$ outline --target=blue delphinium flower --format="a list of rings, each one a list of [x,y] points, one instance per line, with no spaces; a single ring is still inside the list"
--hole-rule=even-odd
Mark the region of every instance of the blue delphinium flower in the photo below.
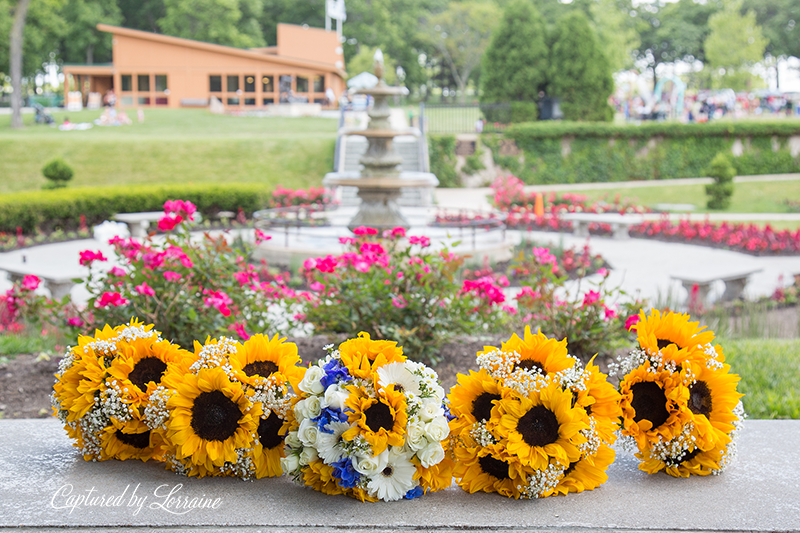
[[[423,490],[421,486],[416,486],[416,487],[410,490],[405,494],[404,498],[407,499],[414,499],[419,497],[423,495]]]
[[[344,381],[350,381],[352,378],[347,369],[338,358],[332,358],[329,362],[325,364],[323,368],[326,373],[321,379],[320,381],[323,387],[327,389],[331,385]]]
[[[317,417],[312,418],[312,421],[316,423],[320,431],[330,434],[335,432],[327,427],[330,422],[348,422],[348,415],[340,410],[330,407],[326,407],[322,409]]]
[[[332,463],[334,477],[339,478],[339,485],[344,488],[352,488],[356,487],[362,475],[353,468],[352,458],[346,457],[339,461]]]

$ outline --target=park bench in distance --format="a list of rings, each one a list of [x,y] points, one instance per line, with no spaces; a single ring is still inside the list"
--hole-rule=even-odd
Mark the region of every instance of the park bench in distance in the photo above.
[[[573,226],[573,234],[577,237],[589,237],[589,223],[609,224],[612,229],[612,238],[620,240],[629,239],[629,230],[632,225],[640,224],[644,221],[644,217],[640,215],[611,213],[566,213],[558,216],[563,220],[572,222]]]
[[[699,270],[692,272],[682,272],[678,274],[673,274],[671,278],[680,282],[690,295],[694,286],[698,286],[698,292],[697,297],[700,302],[705,302],[713,282],[719,280],[725,282],[725,289],[719,300],[725,302],[733,301],[742,297],[746,285],[750,276],[763,270],[759,268],[744,269],[712,272]]]
[[[61,275],[54,275],[50,273],[45,273],[40,270],[28,267],[23,264],[14,267],[3,264],[0,268],[8,273],[8,278],[12,283],[21,282],[26,275],[35,275],[44,281],[44,285],[50,291],[52,300],[61,300],[64,296],[68,295],[75,284],[73,277],[69,277]]]

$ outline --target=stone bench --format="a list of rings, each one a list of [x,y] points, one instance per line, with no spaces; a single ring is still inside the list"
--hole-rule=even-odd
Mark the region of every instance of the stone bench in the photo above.
[[[640,224],[645,220],[641,215],[622,214],[614,213],[566,213],[558,216],[563,220],[572,222],[573,226],[573,234],[578,237],[589,237],[589,224],[593,223],[608,224],[612,227],[612,238],[617,239],[628,239],[630,226]]]
[[[698,298],[701,303],[705,301],[711,289],[711,284],[718,280],[725,282],[725,289],[719,300],[725,302],[733,301],[739,299],[742,295],[750,276],[763,270],[752,268],[735,271],[713,273],[709,272],[683,273],[671,275],[671,278],[680,282],[688,292],[690,296],[695,285],[698,287]]]
[[[128,227],[130,232],[130,236],[136,238],[145,238],[148,234],[148,229],[151,222],[156,222],[165,215],[163,211],[158,211],[154,212],[145,212],[123,213],[116,214],[113,218],[118,221],[125,223]]]
[[[664,474],[648,475],[639,471],[634,457],[620,452],[608,471],[609,480],[594,491],[529,501],[507,499],[494,494],[468,494],[456,487],[409,501],[366,504],[341,496],[329,496],[295,485],[286,477],[245,482],[232,478],[186,478],[164,470],[163,464],[134,461],[84,462],[56,419],[0,420],[0,528],[45,531],[96,531],[117,528],[127,531],[180,531],[204,529],[231,532],[301,532],[328,533],[348,531],[512,531],[607,532],[724,531],[800,531],[800,483],[796,480],[800,458],[800,420],[746,420],[739,442],[738,459],[723,475],[677,479]],[[104,497],[107,507],[75,505],[78,496]],[[175,504],[191,501],[211,508],[183,508]]]
[[[24,266],[18,266],[0,265],[0,270],[6,271],[9,279],[12,283],[21,282],[26,275],[35,275],[43,281],[45,286],[50,292],[52,300],[61,300],[64,296],[69,295],[72,288],[75,284],[73,277],[69,277],[61,275],[55,275]]]

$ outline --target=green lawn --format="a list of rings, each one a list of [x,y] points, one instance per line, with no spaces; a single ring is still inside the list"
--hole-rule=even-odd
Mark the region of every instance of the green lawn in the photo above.
[[[745,395],[743,399],[745,410],[750,418],[800,418],[800,392],[797,388],[797,384],[800,380],[800,339],[748,339],[726,340],[719,339],[719,343],[724,349],[726,360],[731,366],[733,372],[742,377],[737,390]]]
[[[261,118],[212,115],[205,110],[145,109],[145,121],[140,124],[132,112],[133,125],[118,127],[95,127],[89,130],[62,132],[56,128],[33,124],[34,115],[23,115],[26,126],[23,130],[10,130],[10,115],[0,116],[0,193],[39,189],[45,181],[40,169],[52,158],[61,157],[76,170],[71,186],[87,186],[174,182],[254,182],[272,186],[303,187],[319,185],[324,174],[332,169],[337,120],[310,118]],[[55,112],[56,121],[61,124],[65,116],[72,122],[90,122],[101,115],[99,111]]]
[[[723,211],[706,209],[705,185],[670,185],[638,188],[622,187],[613,189],[568,191],[587,196],[590,199],[601,199],[612,200],[618,195],[623,199],[628,198],[640,204],[652,206],[658,203],[679,203],[692,204],[697,207],[696,212],[728,213],[787,213],[791,211],[783,201],[787,199],[800,200],[800,180],[793,181],[744,182],[735,184],[730,208]]]

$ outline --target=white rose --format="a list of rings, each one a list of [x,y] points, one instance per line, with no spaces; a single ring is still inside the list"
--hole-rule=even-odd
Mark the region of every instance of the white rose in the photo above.
[[[415,449],[411,449],[407,441],[402,447],[392,446],[389,447],[389,461],[395,461],[397,457],[401,457],[406,460],[410,460],[415,453]]]
[[[307,370],[303,379],[299,385],[300,390],[309,394],[319,395],[325,390],[321,382],[321,378],[325,376],[325,370],[318,366],[312,366]]]
[[[421,449],[428,445],[428,441],[425,437],[425,426],[421,423],[412,424],[408,424],[406,434],[406,442],[410,448],[416,451]]]
[[[444,399],[445,395],[445,391],[443,387],[442,387],[438,383],[429,385],[429,390],[433,392],[435,398],[440,402]]]
[[[316,449],[312,447],[305,447],[301,453],[299,459],[299,463],[302,465],[307,465],[314,461],[318,459],[318,454]]]
[[[437,417],[425,425],[425,432],[427,437],[433,442],[438,442],[443,440],[449,435],[449,427],[445,417]]]
[[[280,459],[281,465],[283,472],[287,474],[291,474],[297,470],[300,465],[298,456],[295,454],[291,454],[287,456]]]
[[[429,422],[435,418],[444,416],[444,409],[443,409],[440,401],[432,400],[427,400],[422,406],[420,410],[420,416],[423,421]]]
[[[363,455],[356,455],[356,461],[353,461],[353,466],[355,470],[364,475],[372,477],[383,471],[388,463],[389,454],[388,450],[386,450],[377,456]]]
[[[298,437],[304,446],[316,446],[317,439],[319,430],[315,423],[308,419],[302,421],[298,430]]]
[[[349,393],[338,385],[332,385],[326,389],[324,397],[323,407],[329,407],[343,411],[346,409],[346,401],[349,395]]]
[[[297,420],[302,420],[306,418],[313,418],[319,416],[321,409],[321,405],[320,398],[316,396],[311,396],[296,403],[294,407],[294,410]]]
[[[294,449],[300,448],[303,445],[298,437],[298,431],[290,431],[287,435],[285,442],[288,446]]]
[[[428,468],[438,463],[444,459],[445,453],[440,441],[432,443],[422,450],[417,452],[417,456],[419,459],[421,464],[424,468]]]

